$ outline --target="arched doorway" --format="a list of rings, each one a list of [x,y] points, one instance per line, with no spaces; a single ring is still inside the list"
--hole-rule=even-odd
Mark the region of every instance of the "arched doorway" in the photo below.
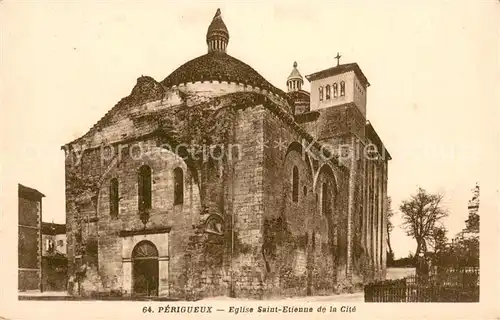
[[[158,290],[159,269],[158,258],[158,251],[155,245],[149,241],[140,241],[135,247],[132,253],[132,261],[133,265],[132,269],[133,289],[133,294],[137,296],[158,296]]]

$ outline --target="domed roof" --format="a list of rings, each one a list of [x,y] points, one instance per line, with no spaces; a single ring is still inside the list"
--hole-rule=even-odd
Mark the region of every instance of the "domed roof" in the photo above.
[[[300,73],[297,68],[298,65],[297,62],[294,62],[292,71],[288,77],[287,80],[298,79],[303,81],[303,77]]]
[[[199,81],[225,81],[246,84],[268,90],[283,97],[286,97],[285,93],[281,90],[275,87],[250,66],[226,53],[218,51],[213,51],[193,59],[185,63],[174,71],[161,82],[164,86],[168,87],[185,83]]]
[[[225,36],[227,39],[225,40],[229,40],[229,33],[227,28],[222,18],[220,9],[217,9],[216,13],[207,31],[206,40],[207,38],[207,43],[212,36],[221,35]]]

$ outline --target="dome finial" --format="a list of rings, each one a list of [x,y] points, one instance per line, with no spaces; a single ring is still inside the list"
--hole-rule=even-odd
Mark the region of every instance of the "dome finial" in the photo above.
[[[301,90],[302,84],[303,86],[303,78],[297,68],[298,64],[295,60],[293,64],[293,69],[287,79],[287,86],[288,92],[297,91]]]
[[[225,24],[222,19],[221,12],[220,8],[218,8],[215,14],[211,23],[208,28],[206,37],[206,41],[208,46],[208,52],[212,52],[216,51],[221,52],[226,52],[226,48],[229,40],[229,33],[227,28]]]

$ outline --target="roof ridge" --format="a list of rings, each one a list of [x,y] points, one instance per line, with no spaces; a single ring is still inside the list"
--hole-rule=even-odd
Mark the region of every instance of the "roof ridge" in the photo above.
[[[357,63],[352,61],[352,63],[342,64],[318,71],[314,73],[305,76],[308,81],[313,81],[319,78],[323,78],[328,76],[340,74],[350,71],[354,71],[364,85],[371,86],[368,80]]]
[[[111,108],[98,120],[96,121],[86,133],[61,147],[62,149],[66,146],[77,142],[88,136],[92,133],[99,129],[106,121],[117,113],[119,109],[124,108],[132,104],[135,97],[141,96],[142,93],[137,89],[141,88],[145,88],[147,84],[152,82],[156,85],[163,87],[162,83],[157,81],[153,78],[148,76],[142,76],[138,78],[136,83],[129,94],[125,97],[122,98]],[[149,102],[150,98],[146,97],[142,103],[146,103]],[[163,90],[162,96],[166,92],[164,87]],[[151,95],[151,93],[148,94]]]

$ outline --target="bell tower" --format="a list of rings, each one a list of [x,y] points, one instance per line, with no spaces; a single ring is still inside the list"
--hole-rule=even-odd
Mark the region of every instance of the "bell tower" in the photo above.
[[[366,77],[357,63],[340,64],[340,60],[341,56],[338,52],[336,58],[336,66],[323,70],[317,72],[310,75],[306,75],[306,79],[311,83],[311,110],[316,110],[352,104],[356,106],[362,116],[366,119],[367,90],[370,85]]]

